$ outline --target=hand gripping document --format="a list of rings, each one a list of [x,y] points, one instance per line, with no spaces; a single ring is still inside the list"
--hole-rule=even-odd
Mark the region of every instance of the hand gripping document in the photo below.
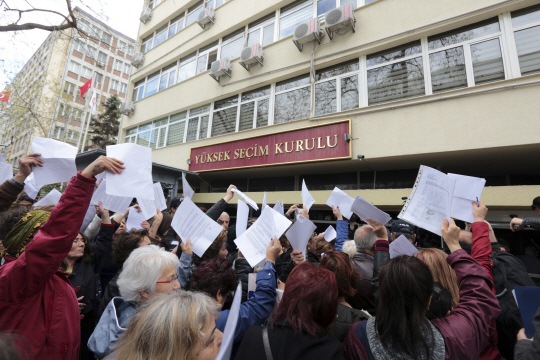
[[[42,168],[38,166],[33,168],[36,186],[40,187],[44,185],[63,182],[69,182],[72,176],[77,175],[77,169],[75,163],[75,159],[77,152],[77,148],[71,145],[53,139],[38,137],[34,137],[31,148],[32,153],[40,153],[44,163]]]

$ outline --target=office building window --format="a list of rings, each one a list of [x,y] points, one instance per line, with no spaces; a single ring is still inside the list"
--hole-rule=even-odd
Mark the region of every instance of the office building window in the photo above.
[[[522,77],[523,76],[540,72],[540,4],[517,11],[511,13],[514,35],[521,73]]]
[[[280,82],[276,84],[276,91],[274,109],[274,123],[277,124],[308,118],[311,107],[311,87],[309,77],[309,73],[292,79]]]
[[[273,43],[274,39],[275,13],[273,13],[248,25],[248,32],[247,45],[248,47],[258,43],[263,45],[263,47]]]
[[[161,70],[163,71],[162,72],[160,78],[159,87],[159,91],[161,91],[174,84],[174,83],[176,76],[176,72],[177,64],[176,62]]]
[[[125,53],[126,51],[127,53],[127,43],[121,40],[119,40],[117,46],[117,50]]]
[[[70,71],[76,74],[79,74],[79,70],[81,65],[79,63],[72,61],[70,61],[69,68]]]
[[[81,76],[86,77],[84,78],[90,79],[92,75],[92,70],[90,68],[83,66]]]
[[[315,98],[315,116],[319,116],[331,113],[353,109],[359,107],[358,75],[350,76],[350,73],[359,71],[359,62],[356,58],[355,60],[316,71]],[[349,74],[346,76],[342,75]]]
[[[105,53],[101,52],[99,52],[98,58],[98,62],[104,65],[106,65],[107,61],[107,55]]]
[[[240,107],[239,130],[240,131],[266,126],[268,125],[269,106],[270,98],[270,85],[264,87],[243,93],[242,92],[241,99],[242,103]]]
[[[321,22],[325,20],[325,14],[329,11],[336,8],[337,6],[338,0],[317,0],[317,16],[319,20]]]
[[[370,105],[399,100],[417,96],[424,95],[425,91],[423,70],[420,40],[367,56],[368,101]]]
[[[171,115],[169,121],[169,125],[167,137],[167,146],[183,143],[184,139],[185,129],[186,125],[187,111],[182,112],[174,115]]]
[[[212,124],[212,130],[211,135],[212,137],[224,134],[231,133],[236,131],[236,123],[238,108],[238,96],[237,95],[218,101],[214,102],[214,108]]]
[[[94,81],[98,84],[102,84],[103,80],[103,75],[99,73],[96,72],[95,74]]]
[[[146,97],[155,93],[158,91],[158,87],[160,76],[160,71],[157,72],[149,76],[146,82],[146,84],[144,96]]]
[[[74,95],[74,93],[76,86],[73,84],[69,82],[65,82],[64,88],[63,92],[69,95]]]
[[[196,53],[193,53],[185,57],[180,60],[180,65],[179,65],[177,82],[180,82],[185,80],[195,75],[196,65],[197,65],[196,58]]]
[[[429,58],[433,93],[435,93],[477,85],[484,83],[506,79],[500,45],[500,29],[498,19],[493,18],[482,22],[463,27],[428,38]],[[472,74],[472,77],[467,77],[468,73]]]
[[[163,1],[165,0],[150,0],[148,6],[152,9],[153,9],[157,6]]]
[[[153,36],[151,36],[144,39],[141,45],[141,52],[144,53],[148,52],[152,47],[153,41]]]
[[[165,25],[165,26],[159,29],[155,32],[154,44],[153,47],[155,47],[157,46],[167,39],[168,31],[168,25]]]
[[[120,85],[120,92],[123,93],[127,93],[127,85],[128,84],[122,83]]]
[[[109,45],[111,44],[112,36],[109,34],[105,32],[103,32],[101,38],[102,42],[103,42]]]
[[[187,14],[188,12],[186,19],[186,27],[197,21],[199,12],[202,10],[203,6],[203,1],[201,0],[189,8]]]
[[[313,18],[313,0],[299,0],[281,9],[280,23],[279,36],[280,39],[293,35],[295,27],[300,24]]]
[[[186,142],[192,141],[208,137],[208,124],[210,108],[210,105],[206,105],[193,109],[189,110],[189,119],[186,136]]]
[[[89,45],[87,47],[88,52],[87,54],[93,59],[95,59],[97,54],[97,50],[93,47]]]
[[[210,69],[211,63],[217,60],[218,41],[210,44],[200,49],[198,54],[197,61],[197,74],[199,74]]]
[[[226,57],[230,60],[234,59],[239,58],[244,45],[244,28],[242,28],[224,37],[223,36],[221,48],[220,58],[224,58]]]
[[[184,14],[181,15],[171,20],[170,23],[168,30],[168,38],[169,38],[174,35],[178,32],[183,29],[184,21]]]
[[[122,71],[123,66],[123,62],[119,60],[115,60],[115,64],[114,69],[120,71]]]
[[[109,87],[113,90],[118,90],[119,82],[120,81],[114,80],[111,81],[111,87]]]
[[[85,52],[85,45],[81,40],[77,39],[74,44],[74,49],[84,54]]]
[[[124,70],[123,72],[127,74],[130,74],[131,69],[131,65],[127,63],[125,63],[124,66]]]

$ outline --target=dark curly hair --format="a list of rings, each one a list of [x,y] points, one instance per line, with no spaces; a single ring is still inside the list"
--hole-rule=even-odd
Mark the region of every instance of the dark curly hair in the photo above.
[[[133,250],[137,249],[139,246],[139,244],[144,238],[149,236],[147,230],[132,230],[128,232],[124,231],[116,234],[112,246],[112,258],[114,263],[118,268],[122,268],[123,264],[127,259]]]
[[[237,279],[235,270],[232,268],[233,264],[232,262],[218,257],[216,257],[209,260],[203,261],[192,274],[190,281],[187,286],[187,290],[204,292],[213,298],[216,299],[219,292],[224,296],[235,289],[237,284]]]
[[[20,220],[28,211],[26,208],[17,206],[11,209],[4,211],[0,213],[0,240],[5,239],[7,235]]]
[[[193,256],[192,261],[197,267],[201,262],[218,257],[220,251],[223,245],[227,239],[227,230],[223,230],[214,241],[206,251],[202,257],[195,255]]]

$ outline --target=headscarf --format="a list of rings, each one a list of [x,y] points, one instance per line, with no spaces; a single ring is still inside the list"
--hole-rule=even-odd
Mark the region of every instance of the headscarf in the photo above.
[[[20,254],[24,251],[28,241],[39,229],[47,220],[49,218],[50,212],[41,210],[36,210],[24,214],[20,220],[6,236],[3,242],[5,249],[1,254],[2,258],[7,253],[18,258]]]

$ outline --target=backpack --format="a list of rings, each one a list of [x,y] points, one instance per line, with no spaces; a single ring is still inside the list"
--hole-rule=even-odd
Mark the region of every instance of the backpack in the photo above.
[[[493,279],[497,297],[501,309],[501,313],[496,320],[498,339],[498,348],[500,353],[506,360],[510,360],[514,358],[514,349],[516,342],[516,336],[520,329],[524,327],[520,312],[512,292],[515,286],[535,286],[535,284],[529,276],[522,262],[515,256],[507,252],[493,252],[491,259],[493,263]]]

